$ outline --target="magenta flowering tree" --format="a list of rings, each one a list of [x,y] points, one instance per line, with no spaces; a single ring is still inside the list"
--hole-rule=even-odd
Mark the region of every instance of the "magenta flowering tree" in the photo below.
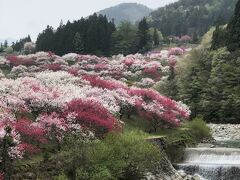
[[[108,132],[109,132],[115,129],[115,130],[120,128],[120,127],[117,120],[114,116],[110,114],[108,110],[103,107],[100,103],[94,100],[88,99],[90,100],[76,99],[68,103],[66,111],[66,117],[70,114],[74,114],[75,123],[77,123],[83,126],[88,128],[96,133],[96,135],[101,136]]]
[[[127,87],[128,86],[123,83],[119,81],[113,80],[105,80],[96,76],[84,76],[84,79],[90,82],[91,86],[96,87],[103,88],[103,89],[105,88],[111,90],[117,89],[119,88],[126,89]]]
[[[185,36],[181,36],[180,41],[185,42],[183,43],[190,42],[192,41],[192,37],[188,36],[190,35],[183,35]]]
[[[168,57],[172,56],[173,55],[177,56],[178,55],[183,55],[184,54],[184,50],[182,48],[176,47],[175,48],[171,48],[168,53]]]
[[[135,101],[135,107],[139,114],[149,121],[154,131],[159,127],[165,127],[163,126],[174,127],[178,127],[183,119],[188,119],[190,114],[189,108],[185,106],[178,103],[168,98],[161,95],[157,92],[153,90],[149,89],[144,89],[134,88],[130,90],[130,94],[133,95],[140,97]]]

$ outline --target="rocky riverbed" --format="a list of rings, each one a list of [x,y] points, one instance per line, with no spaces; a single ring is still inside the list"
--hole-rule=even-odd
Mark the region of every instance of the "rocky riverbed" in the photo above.
[[[210,127],[212,135],[215,140],[240,140],[240,124],[208,124],[209,128]]]

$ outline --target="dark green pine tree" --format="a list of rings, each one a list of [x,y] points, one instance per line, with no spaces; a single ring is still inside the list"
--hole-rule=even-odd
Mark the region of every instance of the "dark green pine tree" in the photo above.
[[[234,51],[240,48],[240,0],[237,1],[239,2],[237,2],[234,15],[227,28],[228,32],[227,46],[230,51]]]
[[[22,50],[23,50],[24,46],[25,43],[28,42],[32,42],[30,35],[26,36],[28,37],[23,38],[16,42],[17,43],[12,44],[12,48],[15,49],[13,50],[18,52]]]
[[[227,32],[225,28],[220,26],[221,25],[217,25],[215,31],[213,32],[212,43],[212,47],[210,47],[214,50],[215,50],[221,47],[224,47],[226,43],[226,36]]]
[[[0,48],[0,52],[3,52],[4,48],[2,43],[1,42]]]
[[[32,42],[30,35],[28,35],[25,41],[26,42]]]
[[[144,18],[139,22],[138,29],[138,36],[139,40],[138,47],[139,51],[143,53],[144,52],[145,52],[151,48],[149,44],[150,36],[148,32],[149,28],[146,18]]]
[[[77,32],[74,37],[74,42],[73,40],[74,48],[76,53],[80,53],[80,54],[84,52],[84,47],[82,39],[80,33]]]
[[[3,171],[6,180],[7,179],[11,179],[11,176],[13,172],[13,167],[12,160],[8,152],[9,152],[10,148],[14,147],[16,145],[13,141],[11,134],[12,129],[10,127],[6,127],[5,130],[5,134],[3,138],[1,139],[0,148],[1,146],[0,151],[1,160],[0,169],[2,173]]]
[[[52,27],[51,26],[47,26],[47,27],[43,32],[39,34],[36,42],[36,50],[39,51],[54,51],[54,31]]]
[[[160,42],[159,34],[156,28],[154,28],[154,32],[153,36],[154,46],[158,46]]]
[[[8,47],[8,41],[6,39],[4,42],[4,46],[5,48]]]

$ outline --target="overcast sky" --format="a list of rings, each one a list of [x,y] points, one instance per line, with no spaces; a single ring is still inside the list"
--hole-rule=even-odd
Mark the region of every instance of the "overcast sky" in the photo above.
[[[153,9],[163,6],[177,0],[0,0],[0,38],[6,38],[11,37],[17,39],[24,37],[30,34],[33,39],[35,39],[39,32],[40,32],[48,25],[55,27],[59,25],[61,18],[64,23],[68,20],[76,20],[89,15],[100,10],[125,2],[135,2],[143,4]]]

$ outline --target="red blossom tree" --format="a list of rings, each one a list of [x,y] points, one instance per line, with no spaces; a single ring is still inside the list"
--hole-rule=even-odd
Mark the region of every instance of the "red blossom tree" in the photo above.
[[[84,127],[89,128],[89,129],[94,131],[97,135],[101,135],[118,128],[120,127],[118,122],[116,118],[105,108],[102,105],[102,104],[94,100],[89,100],[75,99],[77,100],[72,100],[67,106],[67,114],[72,113],[76,114],[75,115],[76,122],[83,126]]]

